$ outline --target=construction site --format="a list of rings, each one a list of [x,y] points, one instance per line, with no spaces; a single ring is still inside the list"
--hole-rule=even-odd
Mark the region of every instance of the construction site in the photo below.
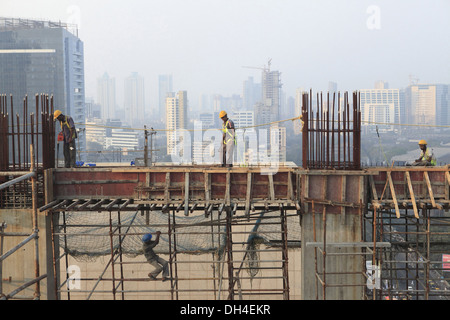
[[[275,171],[266,165],[222,167],[218,165],[160,165],[156,163],[141,166],[97,165],[93,167],[61,168],[56,165],[56,139],[59,129],[53,118],[54,108],[52,96],[42,95],[24,99],[21,115],[13,113],[13,96],[1,95],[0,103],[0,300],[187,300],[445,300],[450,298],[450,214],[450,166],[402,166],[362,167],[360,158],[361,140],[361,116],[359,92],[319,94],[313,106],[313,91],[302,94],[301,128],[302,166],[278,166]],[[169,281],[150,281],[148,274],[152,268],[143,255],[141,238],[145,234],[159,232],[161,238],[154,251],[169,263]]]

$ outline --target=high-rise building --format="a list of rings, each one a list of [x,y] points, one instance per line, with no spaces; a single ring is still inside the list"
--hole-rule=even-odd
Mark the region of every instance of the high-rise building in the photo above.
[[[450,114],[449,110],[450,104],[450,90],[449,85],[441,84],[413,84],[408,86],[405,93],[406,111],[408,123],[415,124],[442,125],[450,125]]]
[[[166,118],[165,112],[166,108],[166,102],[167,94],[172,92],[173,90],[173,81],[172,76],[171,74],[168,74],[164,75],[159,75],[158,79],[159,87],[159,111],[158,109],[160,119],[165,120]]]
[[[220,112],[221,110],[225,110],[226,112],[231,114],[233,111],[237,111],[242,109],[242,99],[240,95],[234,94],[228,97],[225,97],[219,94],[215,94],[213,97],[213,110],[216,112]]]
[[[133,72],[130,76],[125,79],[124,102],[125,113],[128,124],[134,127],[142,127],[145,123],[145,101],[144,78],[137,73],[138,72]]]
[[[271,136],[271,140],[272,152],[274,151],[272,150],[277,150],[275,146],[278,145],[278,161],[282,163],[286,162],[286,129],[287,128],[276,125],[271,127],[271,131],[270,132]]]
[[[230,118],[234,122],[235,128],[244,128],[254,126],[254,112],[252,111],[236,111],[238,112],[233,112]]]
[[[404,105],[403,92],[399,89],[388,89],[385,82],[380,81],[375,84],[376,88],[374,89],[366,89],[360,90],[360,100],[362,124],[366,126],[376,124],[386,130],[393,130],[399,128],[392,125],[388,126],[383,124],[400,124],[405,122],[404,115]]]
[[[253,110],[254,105],[262,100],[262,94],[261,83],[254,83],[253,77],[248,77],[248,79],[244,81],[243,86],[243,95],[242,93],[243,101],[243,109],[246,110]]]
[[[199,118],[200,121],[202,125],[202,129],[210,129],[215,127],[214,124],[215,124],[214,117],[214,113],[210,112],[203,112],[205,113],[200,113]]]
[[[270,113],[270,118],[271,122],[280,120],[281,91],[281,80],[279,71],[272,71],[268,70],[263,72],[262,77],[262,98],[263,104],[269,107]]]
[[[105,145],[106,131],[106,129],[104,125],[104,121],[100,119],[95,119],[95,121],[86,121],[86,139],[88,143],[91,142],[97,143],[103,146]],[[99,151],[101,150],[96,150]]]
[[[111,130],[111,135],[106,137],[105,138],[105,145],[107,149],[112,149],[126,151],[137,149],[139,144],[138,137],[139,133],[135,131],[120,128],[116,128]]]
[[[53,96],[55,108],[72,117],[76,123],[85,123],[85,86],[84,63],[84,46],[78,35],[77,25],[58,22],[12,18],[0,18],[0,93],[13,95],[15,113],[22,114],[22,102],[25,95],[33,98],[37,94],[45,93]],[[79,134],[77,147],[85,151],[85,135]]]
[[[270,59],[267,67],[262,68],[261,86],[262,90],[262,94],[261,101],[256,103],[253,108],[255,115],[255,120],[257,125],[263,124],[280,120],[281,96],[281,89],[282,85],[280,75],[282,74],[278,71],[270,71]]]
[[[98,78],[97,85],[97,101],[101,107],[101,118],[105,120],[112,119],[116,117],[116,93],[115,78],[112,78],[105,72],[101,78]]]
[[[166,118],[167,140],[167,154],[172,155],[176,153],[175,148],[177,144],[177,129],[187,129],[187,108],[188,104],[187,99],[187,91],[180,91],[176,93],[168,93],[166,100],[166,112],[165,110]]]

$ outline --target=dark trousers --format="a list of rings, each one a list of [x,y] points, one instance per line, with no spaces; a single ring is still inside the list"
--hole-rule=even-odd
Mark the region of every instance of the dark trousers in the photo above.
[[[73,141],[69,143],[64,142],[64,153],[65,167],[67,168],[71,168],[75,167],[76,159],[76,151],[75,140],[71,140]]]

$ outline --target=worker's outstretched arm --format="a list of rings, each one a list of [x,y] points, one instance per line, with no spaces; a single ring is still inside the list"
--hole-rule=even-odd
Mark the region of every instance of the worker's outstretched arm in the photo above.
[[[161,232],[159,231],[157,231],[156,234],[155,244],[156,246],[159,242]]]

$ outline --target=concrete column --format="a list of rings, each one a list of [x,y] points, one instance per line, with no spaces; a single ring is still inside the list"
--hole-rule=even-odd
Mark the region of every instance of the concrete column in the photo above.
[[[362,241],[362,211],[365,201],[365,177],[354,173],[348,174],[344,172],[332,173],[326,173],[319,171],[314,173],[310,172],[302,176],[301,201],[304,212],[301,220],[302,268],[302,299],[307,300],[317,299],[336,300],[362,300],[365,280],[363,275],[364,269],[364,255],[359,254],[363,250],[360,245]],[[320,279],[316,276],[316,272],[320,273]],[[323,253],[325,241],[325,256]]]

